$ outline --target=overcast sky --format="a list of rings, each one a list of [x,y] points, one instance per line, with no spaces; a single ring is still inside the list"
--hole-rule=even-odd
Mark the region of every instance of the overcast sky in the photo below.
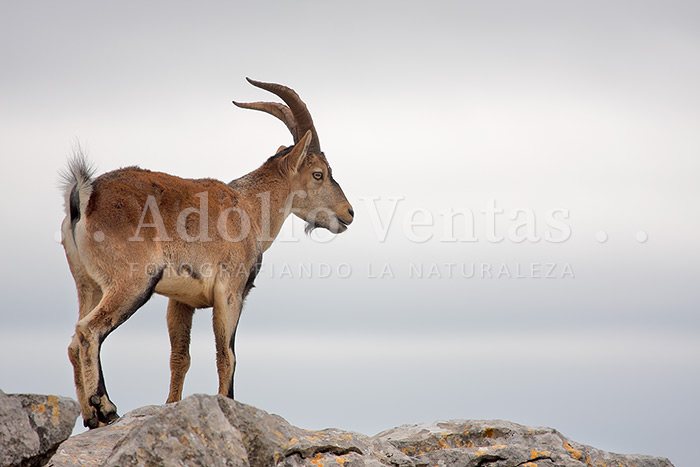
[[[608,450],[668,456],[677,466],[693,466],[696,421],[700,416],[700,264],[698,200],[700,196],[700,8],[696,2],[264,2],[3,2],[0,8],[0,153],[3,161],[0,288],[5,299],[0,316],[0,388],[6,392],[54,393],[74,397],[72,372],[66,353],[77,317],[76,291],[56,235],[64,214],[56,176],[77,138],[101,173],[132,164],[189,178],[214,177],[227,182],[253,169],[291,138],[283,124],[268,115],[236,108],[230,102],[263,100],[275,97],[249,85],[244,77],[283,83],[297,90],[313,114],[323,149],[356,212],[356,222],[341,236],[303,235],[301,222],[289,219],[281,238],[265,255],[263,271],[245,306],[237,341],[236,397],[310,430],[333,426],[372,434],[395,425],[453,418],[501,418],[525,424],[553,426],[575,440]],[[168,388],[168,348],[164,297],[156,297],[105,341],[102,356],[108,390],[122,413],[143,405],[164,403]],[[215,393],[217,386],[210,310],[196,313],[191,366],[184,393]]]

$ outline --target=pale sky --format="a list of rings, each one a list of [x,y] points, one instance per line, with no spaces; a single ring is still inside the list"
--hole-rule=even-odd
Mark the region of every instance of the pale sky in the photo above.
[[[235,108],[231,103],[275,98],[245,82],[245,76],[292,86],[308,104],[335,176],[355,208],[356,219],[349,231],[327,242],[321,231],[310,239],[301,234],[301,222],[290,219],[280,240],[265,254],[263,271],[247,302],[237,336],[236,397],[311,430],[331,426],[372,434],[399,424],[454,418],[501,418],[524,424],[552,426],[577,441],[611,451],[667,456],[678,466],[692,466],[695,422],[700,416],[700,269],[698,200],[700,196],[700,7],[694,2],[351,2],[268,2],[261,4],[222,2],[4,2],[0,8],[0,152],[3,162],[0,288],[6,298],[0,316],[0,388],[6,392],[52,393],[75,397],[67,349],[77,317],[76,291],[56,235],[64,214],[57,176],[75,139],[81,141],[101,173],[132,164],[189,178],[211,177],[229,181],[255,168],[292,136],[271,116]],[[164,298],[156,297],[104,342],[103,363],[108,389],[121,414],[143,405],[164,403],[168,388],[168,348]],[[210,310],[196,312],[191,365],[184,393],[215,393],[217,387]],[[452,228],[445,225],[446,211],[458,212]],[[532,238],[518,242],[529,226]]]

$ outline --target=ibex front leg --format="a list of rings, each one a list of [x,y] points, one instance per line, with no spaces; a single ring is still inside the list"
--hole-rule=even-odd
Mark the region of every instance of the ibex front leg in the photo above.
[[[241,291],[234,283],[226,283],[219,281],[215,287],[213,315],[213,327],[215,336],[217,367],[219,382],[219,388],[218,393],[233,399],[233,377],[236,363],[234,345],[235,334],[240,316],[242,304]]]
[[[171,345],[171,352],[170,363],[171,375],[170,390],[167,403],[177,402],[181,399],[185,376],[190,366],[190,353],[189,353],[191,330],[194,311],[194,308],[190,306],[170,298],[167,311],[167,322]]]

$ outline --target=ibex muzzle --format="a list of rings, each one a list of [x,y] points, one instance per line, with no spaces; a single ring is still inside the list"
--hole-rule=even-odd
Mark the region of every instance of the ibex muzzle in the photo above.
[[[190,365],[189,346],[193,313],[196,308],[212,307],[220,394],[233,398],[233,377],[235,366],[234,339],[244,299],[252,287],[262,261],[262,256],[279,232],[286,217],[292,213],[307,221],[310,229],[321,227],[335,233],[343,232],[353,220],[354,212],[337,182],[323,153],[309,112],[297,94],[285,86],[248,80],[254,85],[278,95],[286,104],[264,102],[235,104],[241,107],[265,111],[282,120],[293,135],[295,145],[280,150],[256,170],[227,184],[211,179],[186,179],[132,167],[109,172],[93,180],[93,173],[80,150],[76,151],[64,176],[65,218],[62,225],[62,241],[78,293],[79,319],[68,353],[74,368],[75,383],[85,425],[93,428],[107,424],[119,417],[108,396],[100,363],[100,347],[105,338],[139,309],[155,292],[169,297],[167,320],[171,346],[171,378],[168,402],[180,401],[185,375]]]

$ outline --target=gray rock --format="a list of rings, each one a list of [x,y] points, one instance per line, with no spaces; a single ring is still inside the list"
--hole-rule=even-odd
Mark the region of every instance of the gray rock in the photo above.
[[[345,462],[349,465],[382,465],[378,463],[367,463],[371,456],[371,438],[361,434],[333,429],[317,431],[304,430],[291,425],[278,415],[271,415],[261,410],[221,397],[218,402],[233,426],[241,432],[248,451],[251,466],[269,466],[273,465],[284,466],[321,465],[331,460]]]
[[[375,439],[392,445],[414,460],[414,466],[443,465],[471,467],[485,465],[492,467],[591,467],[673,467],[668,459],[648,456],[615,454],[599,450],[570,440],[554,429],[542,427],[528,427],[510,422],[497,420],[454,420],[432,424],[406,425],[385,431],[376,435]]]
[[[17,465],[28,466],[42,465],[53,453],[59,444],[70,436],[80,411],[79,405],[72,399],[50,395],[6,394],[0,391],[0,466],[13,466]]]
[[[311,431],[292,426],[280,417],[221,396],[193,395],[176,404],[146,407],[130,412],[112,425],[77,435],[61,445],[48,464],[55,467],[96,465],[113,466],[145,465],[288,467],[331,467],[382,467],[482,466],[501,467],[667,467],[672,465],[667,459],[644,456],[613,454],[574,442],[551,428],[529,427],[503,421],[458,420],[419,425],[406,425],[385,431],[373,437],[335,429]]]
[[[148,406],[131,411],[111,425],[91,430],[72,437],[60,446],[47,465],[56,467],[81,466],[158,466],[170,465],[193,466],[249,466],[246,449],[242,442],[240,432],[231,426],[219,407],[219,400],[214,396],[192,396],[176,404],[161,406]]]
[[[380,467],[384,465],[374,455],[374,441],[365,435],[333,429],[310,431],[292,426],[280,417],[220,396],[193,395],[178,403],[161,406],[149,406],[132,411],[111,425],[93,430],[74,436],[60,446],[48,465],[53,467],[82,466],[178,465],[187,466],[283,466],[287,467],[333,465]],[[386,449],[403,455],[392,446],[387,445]]]

